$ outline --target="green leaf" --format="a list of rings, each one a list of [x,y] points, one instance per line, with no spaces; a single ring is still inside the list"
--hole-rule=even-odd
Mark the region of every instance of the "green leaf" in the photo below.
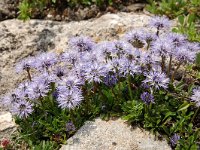
[[[164,119],[162,120],[164,120],[171,116],[175,116],[177,114],[174,112],[167,112],[165,115]]]
[[[177,111],[179,112],[180,111],[186,110],[187,108],[191,106],[192,105],[187,102],[184,102],[178,109]]]
[[[178,17],[179,22],[182,26],[184,23],[184,16],[182,15]]]

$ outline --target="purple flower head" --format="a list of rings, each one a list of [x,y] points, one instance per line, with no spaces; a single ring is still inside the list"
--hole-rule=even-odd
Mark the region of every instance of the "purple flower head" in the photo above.
[[[143,39],[147,42],[145,43],[151,44],[151,42],[156,40],[157,38],[157,37],[154,33],[150,32],[147,32],[147,31],[143,33]]]
[[[35,64],[36,66],[35,62],[35,58],[33,57],[29,57],[24,59],[23,60],[18,63],[17,62],[16,68],[16,72],[19,73],[25,70],[25,71],[29,71],[30,69],[35,68]]]
[[[46,96],[49,91],[49,86],[46,82],[45,84],[45,80],[42,80],[38,79],[40,80],[35,80],[32,82],[30,84],[26,91],[29,97],[29,99],[34,100],[40,98],[38,97],[42,97]]]
[[[143,102],[148,105],[151,103],[154,103],[154,96],[151,94],[147,92],[143,92],[140,97]]]
[[[180,135],[179,135],[175,133],[170,139],[170,144],[171,142],[172,147],[175,147],[180,139]]]
[[[78,89],[70,90],[66,87],[62,86],[62,88],[59,88],[58,92],[57,103],[58,101],[58,106],[62,108],[63,109],[73,109],[78,106],[79,106],[81,102],[83,99],[82,93],[81,90]]]
[[[200,52],[200,43],[195,42],[191,43],[192,42],[187,42],[186,45],[187,49],[193,52],[197,52],[195,53]]]
[[[75,76],[76,75],[72,75],[70,76],[69,76],[65,78],[59,82],[57,83],[61,86],[64,86],[68,88],[68,89],[72,89],[80,87],[82,84],[83,86],[83,84],[82,80]]]
[[[139,62],[143,65],[149,64],[148,65],[154,64],[158,61],[159,61],[157,56],[148,51],[141,51],[140,53],[140,57]]]
[[[101,42],[96,45],[94,49],[96,50],[94,51],[98,53],[98,55],[102,56],[102,55],[107,59],[109,59],[111,56],[112,49],[114,45],[114,43],[109,41],[103,41],[105,42]]]
[[[57,67],[53,70],[54,75],[58,78],[61,78],[67,75],[67,71],[68,71],[66,68],[59,66]]]
[[[200,107],[200,87],[198,87],[193,90],[193,95],[191,97],[191,101],[196,103],[196,106],[199,107]]]
[[[150,87],[148,84],[144,83],[143,84],[142,82],[141,87],[145,89],[149,89]]]
[[[59,98],[58,97],[58,89],[55,89],[52,94],[55,99]]]
[[[173,47],[176,47],[174,48],[179,47],[185,45],[187,40],[186,36],[183,35],[178,33],[172,33],[174,32],[167,34],[167,39],[170,39],[172,41],[173,45]]]
[[[191,63],[195,61],[196,56],[196,52],[191,51],[184,47],[179,47],[181,48],[177,48],[176,53],[174,54],[176,58],[179,62],[187,62]]]
[[[171,27],[171,21],[165,16],[159,17],[161,16],[154,16],[156,17],[152,17],[149,22],[149,26],[152,27],[153,27],[159,30],[162,29],[167,29]]]
[[[75,124],[74,126],[73,122],[70,121],[66,123],[66,131],[69,132],[74,132],[76,129]]]
[[[144,36],[144,31],[142,30],[134,30],[132,31],[127,33],[124,38],[126,38],[124,39],[135,47],[137,48],[141,48],[144,47],[145,43]]]
[[[125,41],[114,41],[113,45],[112,50],[111,56],[114,57],[116,57],[121,58],[125,56],[132,55],[133,53],[133,48],[131,44]]]
[[[52,52],[47,52],[49,53],[45,53],[39,54],[36,58],[36,65],[37,69],[41,70],[45,70],[54,65],[54,63],[55,65],[58,59],[56,54]]]
[[[13,103],[11,110],[12,114],[15,115],[16,115],[20,118],[27,118],[33,111],[33,105],[25,100],[20,100],[20,101]]]
[[[69,44],[69,45],[73,51],[82,52],[87,51],[91,51],[95,45],[95,43],[88,37],[80,36],[76,36],[78,37],[74,37],[70,39]]]
[[[125,58],[123,59],[122,60],[119,66],[121,66],[119,68],[120,74],[124,75],[125,76],[130,74],[132,76],[136,75],[134,74],[139,74],[141,71],[141,69],[139,65],[135,65],[137,64],[133,61],[129,61],[131,60]]]
[[[108,65],[109,71],[113,71],[114,73],[118,73],[119,71],[120,65],[122,61],[122,58],[118,59],[119,58],[113,58],[113,59],[108,61]]]
[[[28,96],[26,96],[27,94],[25,90],[23,88],[19,87],[18,88],[11,92],[12,93],[7,93],[1,100],[2,105],[8,107],[14,103],[16,103],[20,101],[20,100],[25,98]]]
[[[95,82],[100,82],[102,81],[102,77],[105,77],[108,71],[107,67],[105,65],[98,63],[94,63],[92,64],[88,64],[88,68],[86,68],[85,76],[86,80],[90,83]]]
[[[100,62],[104,61],[104,55],[103,57],[102,53],[99,53],[95,50],[90,52],[85,52],[83,56],[82,54],[81,61],[81,62],[86,63],[91,62],[92,63],[96,62]]]
[[[148,84],[149,84],[150,87],[157,89],[164,88],[162,89],[167,89],[168,87],[169,82],[169,78],[167,78],[166,74],[159,71],[150,71],[149,73],[145,73],[146,78],[143,82],[143,83]]]
[[[166,54],[171,55],[172,55],[173,51],[173,43],[171,39],[164,37],[160,38],[159,37],[156,41],[152,42],[152,44],[150,50],[156,55],[162,56],[166,56]]]
[[[43,72],[43,73],[33,78],[33,81],[37,83],[43,83],[45,85],[50,85],[50,83],[56,82],[56,76],[55,75],[51,73]]]
[[[104,79],[103,81],[107,86],[111,87],[115,85],[118,81],[116,74],[110,74],[108,73]]]
[[[80,54],[76,51],[68,51],[64,53],[61,55],[61,60],[70,64],[75,65],[79,60],[79,58]]]
[[[74,76],[81,80],[81,83],[84,83],[85,82],[85,78],[86,68],[87,68],[86,64],[82,63],[79,63],[74,66],[69,74],[69,76]]]

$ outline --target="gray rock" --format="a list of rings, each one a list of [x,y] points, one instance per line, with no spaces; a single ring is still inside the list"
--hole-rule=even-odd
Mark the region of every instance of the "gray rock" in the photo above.
[[[13,133],[16,129],[16,124],[15,124],[13,119],[11,113],[7,112],[0,112],[0,139],[4,138],[8,138],[12,132]]]
[[[63,145],[60,150],[171,150],[170,146],[168,145],[166,140],[161,141],[159,140],[155,140],[155,136],[151,134],[147,131],[141,129],[137,127],[135,128],[131,128],[133,127],[127,125],[124,121],[120,119],[116,120],[102,121],[101,119],[97,118],[94,122],[90,121],[88,121],[78,130],[76,134],[69,139],[67,141],[67,145]]]
[[[144,3],[134,3],[136,4],[132,4],[128,6],[127,6],[126,10],[127,8],[127,11],[133,12],[142,11],[144,9],[145,5]]]

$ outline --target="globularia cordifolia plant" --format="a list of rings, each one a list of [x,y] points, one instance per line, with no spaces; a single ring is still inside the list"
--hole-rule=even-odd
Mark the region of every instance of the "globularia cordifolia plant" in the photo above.
[[[196,146],[195,142],[200,136],[193,137],[199,129],[195,124],[195,119],[199,113],[200,99],[200,91],[199,82],[197,83],[195,77],[191,77],[196,81],[188,85],[184,80],[189,74],[186,66],[192,65],[200,48],[199,43],[192,43],[188,41],[186,36],[176,33],[169,32],[171,22],[165,17],[159,17],[157,16],[150,19],[149,28],[130,31],[120,40],[95,43],[91,38],[83,36],[72,37],[69,41],[69,49],[60,54],[49,52],[43,53],[36,56],[27,58],[16,64],[17,73],[26,72],[28,80],[21,83],[12,93],[8,93],[2,101],[2,104],[10,107],[10,111],[16,116],[16,122],[19,126],[20,133],[36,143],[40,140],[51,140],[59,143],[63,143],[87,120],[100,115],[106,118],[110,116],[121,116],[131,122],[136,122],[146,128],[167,135],[172,146],[181,148],[187,145]],[[181,69],[181,79],[176,77]],[[194,89],[193,92],[187,92],[185,88],[190,90]]]

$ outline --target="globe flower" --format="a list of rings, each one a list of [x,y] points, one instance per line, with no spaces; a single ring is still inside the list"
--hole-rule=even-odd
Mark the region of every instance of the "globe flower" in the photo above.
[[[80,54],[76,51],[68,51],[64,53],[61,55],[61,60],[64,62],[66,62],[70,64],[75,65],[79,60]]]
[[[159,17],[161,16],[154,16],[156,17],[152,17],[149,22],[149,26],[152,27],[153,27],[159,30],[162,29],[167,29],[171,27],[171,21],[165,16]]]
[[[76,36],[78,37],[74,37],[70,39],[69,44],[70,48],[73,50],[78,52],[91,51],[95,45],[95,43],[88,37],[80,36]]]
[[[61,78],[67,75],[67,71],[68,71],[66,68],[59,66],[57,67],[53,70],[53,74],[58,78]]]
[[[56,63],[58,59],[55,53],[51,52],[47,52],[49,53],[43,53],[37,56],[35,62],[36,60],[36,66],[38,70],[48,70],[48,68],[52,66]]]
[[[66,131],[69,132],[74,132],[76,129],[75,124],[74,126],[73,122],[70,121],[66,123]]]
[[[179,135],[175,133],[170,139],[170,144],[171,142],[172,147],[175,147],[180,139],[180,135]]]
[[[144,39],[144,31],[140,30],[134,30],[130,32],[129,32],[125,35],[124,39],[135,47],[138,48],[142,48],[145,44],[146,43]]]
[[[125,41],[114,41],[113,44],[111,55],[112,57],[116,57],[121,58],[125,56],[132,55],[133,53],[133,48],[131,44]]]
[[[64,86],[63,85],[61,89],[61,86],[58,91],[57,102],[58,102],[58,106],[62,108],[63,109],[73,109],[78,106],[79,106],[81,102],[83,99],[82,93],[81,90],[77,89],[70,90],[66,87]]]
[[[34,100],[39,98],[42,97],[46,96],[49,91],[49,86],[46,82],[45,84],[45,80],[38,79],[40,80],[36,80],[32,82],[31,82],[26,91],[28,95],[29,99]]]
[[[116,74],[110,74],[108,73],[105,77],[103,81],[107,86],[111,87],[115,85],[118,81]]]
[[[29,71],[30,69],[35,68],[36,64],[35,62],[35,58],[33,57],[29,57],[27,58],[26,58],[22,60],[18,63],[16,65],[16,72],[19,73],[20,73],[25,70],[25,71]]]
[[[184,46],[186,44],[187,40],[186,36],[182,35],[183,34],[176,33],[170,32],[172,33],[167,34],[167,39],[171,40],[173,44],[172,44],[174,48]]]
[[[14,102],[11,109],[12,114],[18,116],[20,118],[27,118],[33,111],[33,104],[32,104],[29,102],[25,100],[21,100],[17,102]]]
[[[157,89],[164,88],[162,89],[167,89],[168,87],[169,82],[169,78],[167,78],[166,74],[159,71],[150,71],[149,73],[145,73],[146,79],[142,82],[146,84],[147,84],[151,87]]]
[[[96,44],[95,48],[94,48],[96,53],[101,56],[103,55],[105,59],[110,59],[113,46],[114,46],[114,43],[109,41],[103,41],[105,42],[101,42],[97,44]]]
[[[165,37],[161,37],[156,40],[157,41],[152,42],[152,44],[150,48],[150,49],[153,53],[154,55],[158,55],[164,57],[166,57],[166,54],[171,55],[172,55],[173,51],[173,41],[170,39]]]
[[[154,103],[154,96],[151,94],[147,92],[143,92],[140,97],[143,102],[148,105],[151,103]]]
[[[122,60],[119,66],[121,66],[119,68],[120,74],[123,74],[125,76],[130,74],[131,76],[135,76],[133,75],[137,74],[141,72],[141,70],[140,66],[136,65],[137,64],[133,61],[128,60],[128,59],[125,58],[123,59]]]
[[[200,107],[200,87],[198,87],[193,90],[193,95],[191,97],[191,101],[196,103],[196,106],[199,107]]]
[[[195,61],[196,56],[196,52],[190,51],[185,47],[181,47],[177,48],[175,55],[174,53],[176,59],[181,63],[187,63],[187,62],[191,63]]]
[[[86,68],[85,76],[86,80],[90,83],[95,82],[102,82],[102,77],[105,77],[107,73],[108,70],[106,66],[104,66],[101,64],[99,64],[95,62],[96,63],[90,64],[88,64],[88,68]]]

